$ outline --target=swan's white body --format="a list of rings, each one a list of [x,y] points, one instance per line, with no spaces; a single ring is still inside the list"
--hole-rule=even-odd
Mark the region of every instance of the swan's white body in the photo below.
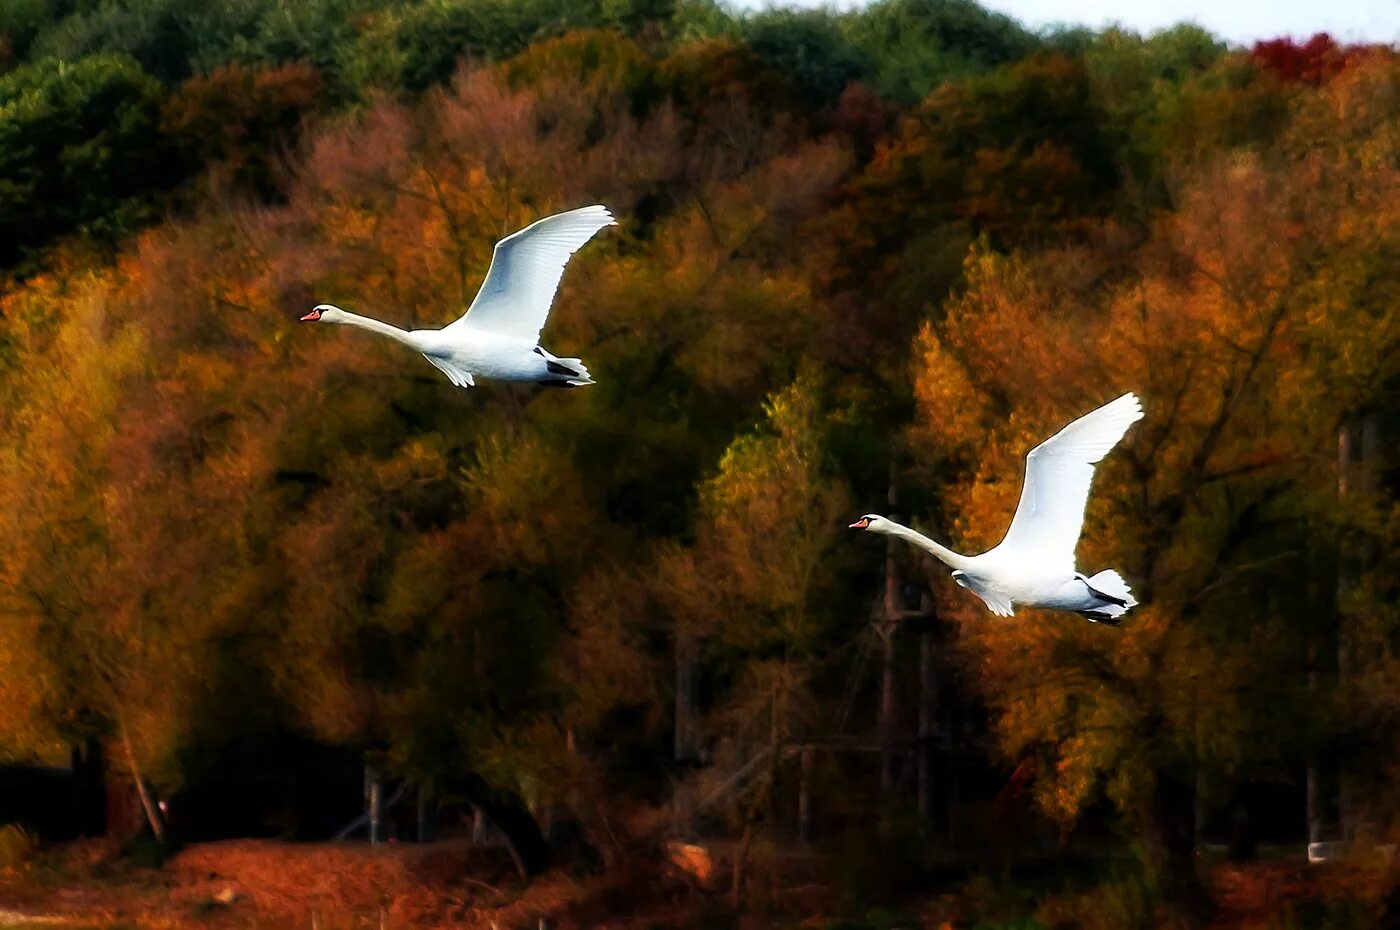
[[[1075,569],[1075,553],[1095,466],[1144,413],[1136,396],[1129,393],[1078,419],[1029,453],[1021,499],[1006,535],[996,547],[976,556],[962,556],[909,528],[877,515],[866,515],[851,526],[902,538],[928,551],[951,568],[954,581],[977,594],[995,615],[1010,617],[1016,605],[1077,612],[1094,622],[1114,624],[1136,603],[1127,584],[1111,569],[1087,578]]]
[[[595,205],[544,218],[497,242],[491,266],[475,299],[462,317],[440,330],[406,330],[326,304],[319,305],[301,320],[352,325],[386,336],[415,349],[459,387],[474,386],[476,376],[508,381],[530,381],[552,386],[573,387],[593,383],[586,367],[576,358],[557,358],[537,344],[568,259],[600,230],[616,223],[607,208]]]

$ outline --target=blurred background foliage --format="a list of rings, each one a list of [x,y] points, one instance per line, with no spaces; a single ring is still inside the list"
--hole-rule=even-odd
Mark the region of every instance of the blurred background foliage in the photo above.
[[[1339,500],[1337,442],[1356,422],[1389,423],[1397,406],[1400,61],[1393,50],[1282,41],[1233,50],[1199,29],[1036,33],[966,0],[885,0],[855,11],[734,11],[706,0],[14,0],[0,7],[0,536],[0,752],[22,761],[83,740],[107,741],[121,772],[167,797],[199,781],[231,747],[292,733],[353,752],[381,772],[427,785],[475,776],[535,807],[659,798],[686,781],[721,790],[714,823],[759,840],[782,833],[792,747],[869,731],[878,687],[869,670],[884,548],[841,528],[898,490],[902,511],[960,548],[993,544],[1015,504],[1023,453],[1069,418],[1132,388],[1148,414],[1102,471],[1087,522],[1084,564],[1118,567],[1146,596],[1121,631],[1033,613],[993,623],[910,551],[894,555],[904,577],[931,584],[974,755],[998,771],[1031,771],[1038,810],[1065,831],[1090,814],[1121,826],[1168,893],[1189,896],[1181,811],[1224,810],[1252,779],[1299,784],[1306,761],[1343,743],[1382,830],[1396,825],[1397,580],[1395,474],[1379,455]],[[587,359],[599,384],[567,395],[493,383],[463,392],[391,345],[294,325],[312,303],[330,301],[411,327],[449,322],[474,294],[496,239],[545,213],[606,202],[621,221],[572,261],[545,342]],[[676,660],[683,643],[700,679],[691,758],[676,761]],[[835,766],[822,774],[832,815],[885,804],[867,777]],[[1360,560],[1338,596],[1338,553],[1373,553]]]

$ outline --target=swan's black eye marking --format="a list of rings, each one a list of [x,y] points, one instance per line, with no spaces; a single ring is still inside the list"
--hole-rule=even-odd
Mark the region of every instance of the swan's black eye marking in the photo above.
[[[544,352],[541,346],[536,346],[533,350],[534,353],[539,355],[542,357],[544,356]]]

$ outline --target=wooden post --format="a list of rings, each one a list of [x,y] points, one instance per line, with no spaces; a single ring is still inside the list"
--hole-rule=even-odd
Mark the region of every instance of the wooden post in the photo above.
[[[369,812],[369,838],[372,846],[378,845],[381,839],[382,797],[382,787],[377,772],[366,765],[365,774],[367,785]]]

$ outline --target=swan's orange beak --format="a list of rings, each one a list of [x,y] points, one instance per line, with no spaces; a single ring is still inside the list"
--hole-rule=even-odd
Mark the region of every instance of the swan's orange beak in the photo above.
[[[854,528],[861,529],[869,527],[870,521],[866,518],[861,518],[856,522],[849,525],[849,528]]]
[[[303,322],[312,321],[318,321],[321,317],[321,311],[318,309],[314,309],[299,320]]]

